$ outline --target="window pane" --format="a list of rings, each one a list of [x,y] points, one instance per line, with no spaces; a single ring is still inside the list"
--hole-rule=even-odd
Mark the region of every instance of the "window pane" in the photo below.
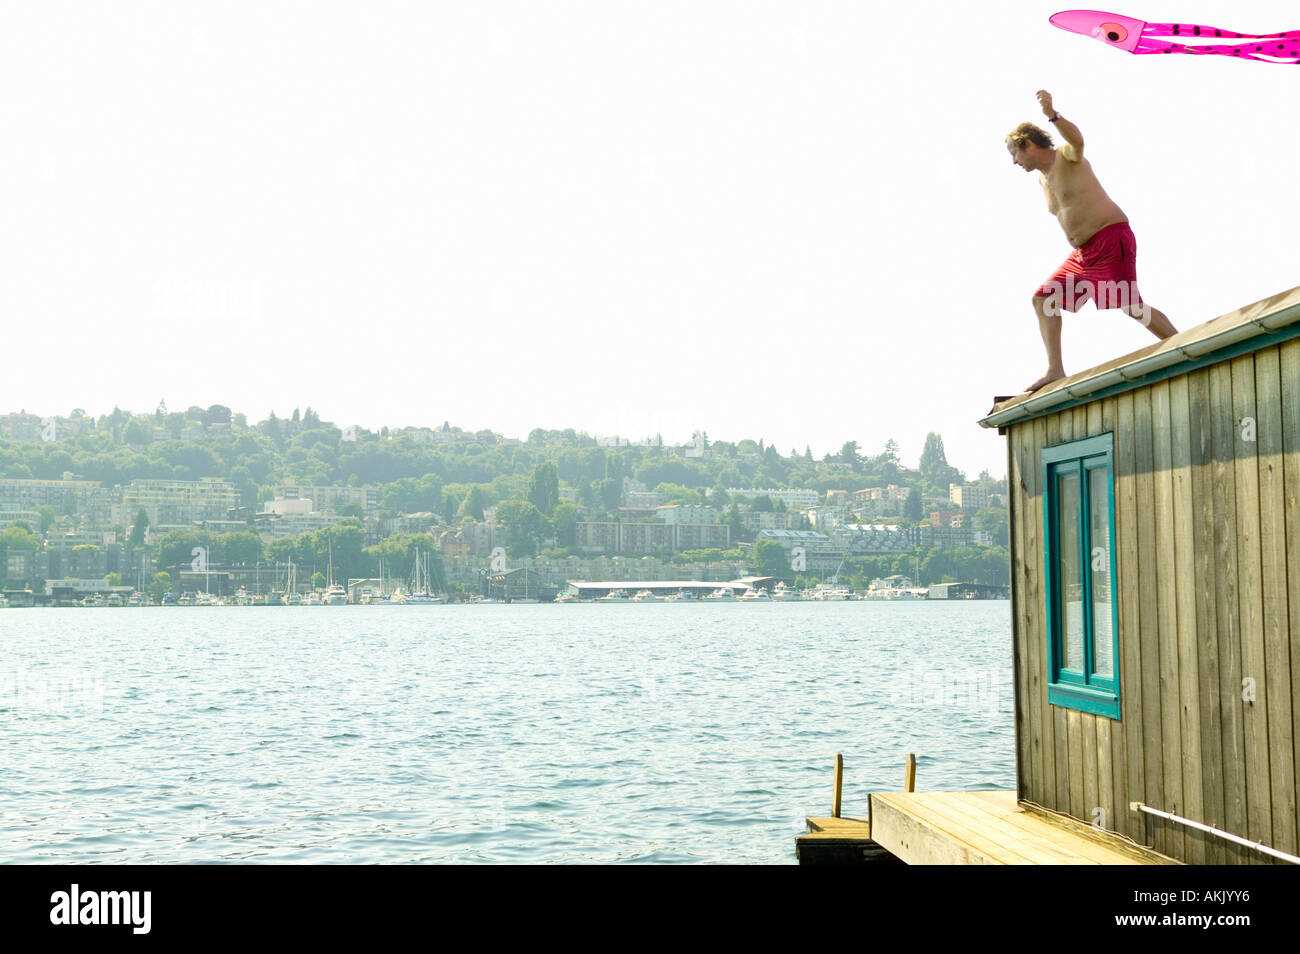
[[[1079,476],[1076,470],[1058,474],[1057,513],[1057,525],[1059,529],[1058,568],[1057,576],[1060,582],[1060,625],[1062,650],[1061,667],[1082,673],[1083,661],[1082,572],[1079,549],[1080,499]]]
[[[1114,678],[1112,623],[1111,541],[1109,535],[1109,471],[1105,467],[1088,470],[1090,519],[1090,578],[1093,608],[1094,660],[1095,673],[1100,676]]]

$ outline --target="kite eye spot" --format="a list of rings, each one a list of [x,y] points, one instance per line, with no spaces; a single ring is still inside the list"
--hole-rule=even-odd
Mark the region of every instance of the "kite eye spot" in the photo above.
[[[1114,43],[1122,42],[1127,39],[1128,31],[1120,24],[1112,22],[1104,22],[1098,27],[1095,35],[1102,39]]]

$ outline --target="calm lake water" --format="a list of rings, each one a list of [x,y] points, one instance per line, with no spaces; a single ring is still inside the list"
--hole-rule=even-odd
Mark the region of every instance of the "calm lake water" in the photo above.
[[[918,754],[918,790],[1014,788],[1009,602],[541,605],[0,610],[0,860],[7,862],[109,863],[730,862],[788,864],[805,816],[829,814],[835,752],[845,753],[844,813],[865,814],[868,791],[901,789],[906,753]]]

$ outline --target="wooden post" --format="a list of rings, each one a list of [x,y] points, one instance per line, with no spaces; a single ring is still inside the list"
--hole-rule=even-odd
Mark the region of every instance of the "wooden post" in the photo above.
[[[909,753],[907,757],[905,773],[905,782],[904,791],[908,793],[914,792],[915,788],[916,758],[914,753]]]
[[[843,758],[842,753],[837,753],[835,761],[834,784],[832,810],[832,817],[837,818],[841,817],[841,804],[843,769]]]

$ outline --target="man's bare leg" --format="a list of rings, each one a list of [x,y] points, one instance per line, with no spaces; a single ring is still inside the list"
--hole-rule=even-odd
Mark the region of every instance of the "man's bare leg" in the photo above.
[[[1121,310],[1144,325],[1158,338],[1163,340],[1170,337],[1178,332],[1164,313],[1144,303],[1124,306]]]
[[[1046,374],[1026,388],[1026,392],[1033,392],[1052,382],[1065,376],[1061,352],[1061,335],[1062,321],[1060,315],[1048,316],[1045,306],[1047,297],[1034,297],[1033,302],[1038,319],[1040,331],[1048,356],[1048,368]]]

